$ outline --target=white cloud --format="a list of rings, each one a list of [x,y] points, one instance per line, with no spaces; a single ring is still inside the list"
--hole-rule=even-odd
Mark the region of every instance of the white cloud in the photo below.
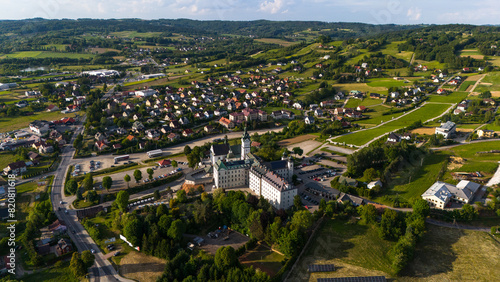
[[[275,0],[273,1],[265,1],[261,3],[260,2],[260,6],[259,11],[262,11],[268,13],[274,14],[279,13],[284,4],[283,0]]]
[[[422,10],[420,8],[414,7],[410,7],[407,12],[407,18],[408,16],[409,20],[416,21],[420,19],[421,18],[421,14]]]

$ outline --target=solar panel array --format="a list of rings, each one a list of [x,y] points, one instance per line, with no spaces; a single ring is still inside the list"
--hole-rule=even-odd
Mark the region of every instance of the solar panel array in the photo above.
[[[328,278],[319,278],[318,277],[317,282],[385,282],[386,278],[383,276],[369,276],[365,277],[348,277]]]
[[[308,267],[308,271],[311,272],[328,272],[335,271],[335,266],[332,264],[323,265],[319,265],[313,264],[315,265],[309,265]]]

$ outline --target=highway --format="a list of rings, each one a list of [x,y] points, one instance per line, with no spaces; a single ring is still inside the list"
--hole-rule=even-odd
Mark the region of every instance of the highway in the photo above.
[[[95,264],[90,270],[89,281],[134,281],[120,277],[109,261],[103,258],[103,254],[99,248],[80,223],[76,216],[76,211],[67,209],[71,202],[71,197],[64,196],[64,184],[67,171],[74,155],[75,151],[72,145],[77,135],[82,132],[83,126],[77,126],[72,139],[67,146],[62,149],[60,165],[56,171],[54,177],[51,194],[51,198],[54,210],[58,218],[64,221],[68,229],[68,233],[80,252],[91,249],[95,250]]]

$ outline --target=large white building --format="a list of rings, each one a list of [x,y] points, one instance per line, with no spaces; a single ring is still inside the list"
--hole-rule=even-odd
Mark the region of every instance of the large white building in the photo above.
[[[455,187],[454,185],[438,181],[436,182],[428,189],[422,194],[422,198],[428,202],[430,206],[435,208],[444,209],[448,204],[452,200],[463,204],[467,204],[471,202],[481,185],[473,182],[462,180]]]
[[[241,142],[241,149],[227,144],[212,145],[210,152],[213,169],[214,185],[218,188],[248,187],[256,194],[265,198],[277,209],[286,209],[293,205],[293,198],[297,193],[297,189],[290,183],[293,175],[293,163],[291,159],[284,155],[281,160],[263,164],[254,156],[250,153],[251,143],[250,137],[245,129]]]
[[[448,121],[446,123],[442,123],[440,127],[436,127],[435,130],[435,134],[439,134],[443,136],[446,139],[450,138],[454,136],[456,131],[456,125],[454,122]]]

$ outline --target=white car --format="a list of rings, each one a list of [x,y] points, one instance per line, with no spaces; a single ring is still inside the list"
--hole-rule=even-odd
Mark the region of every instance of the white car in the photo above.
[[[96,250],[92,249],[90,250],[93,255],[95,252],[95,251]]]

